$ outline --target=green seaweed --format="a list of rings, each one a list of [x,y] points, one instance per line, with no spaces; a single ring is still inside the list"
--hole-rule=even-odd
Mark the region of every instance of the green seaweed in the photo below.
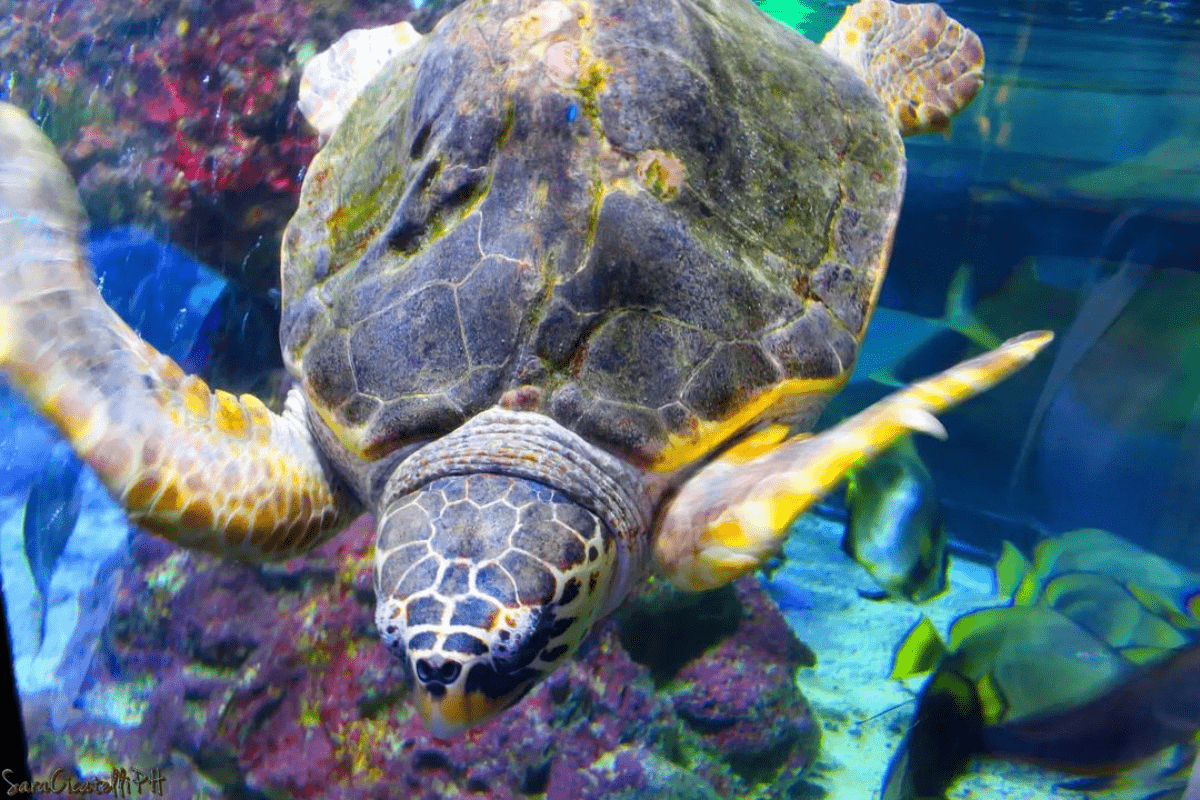
[[[811,40],[818,41],[835,25],[842,13],[842,8],[829,8],[823,5],[810,4],[801,0],[754,0],[760,9],[773,18],[797,30]]]
[[[52,97],[48,94],[43,95],[36,114],[46,135],[58,148],[77,138],[80,129],[88,125],[108,127],[114,124],[116,114],[97,87],[88,87],[81,83],[73,83],[64,87]]]

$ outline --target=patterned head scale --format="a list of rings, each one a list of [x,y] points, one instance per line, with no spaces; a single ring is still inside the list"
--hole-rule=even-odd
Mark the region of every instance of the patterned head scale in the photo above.
[[[436,479],[390,504],[380,520],[376,556],[377,625],[384,642],[406,665],[418,709],[430,731],[440,737],[452,737],[510,707],[573,652],[603,609],[617,565],[617,546],[602,519],[558,491],[534,481],[496,474],[469,474]]]

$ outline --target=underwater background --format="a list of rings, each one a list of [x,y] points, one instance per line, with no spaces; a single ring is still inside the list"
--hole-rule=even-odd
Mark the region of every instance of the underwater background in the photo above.
[[[1015,377],[944,417],[948,439],[921,438],[897,460],[904,479],[830,498],[798,523],[776,570],[697,597],[653,585],[595,633],[576,658],[516,708],[460,742],[432,741],[407,706],[400,669],[376,641],[370,573],[371,521],[367,518],[308,557],[272,567],[235,564],[184,551],[129,526],[95,479],[5,385],[0,385],[0,558],[15,673],[33,777],[109,778],[120,768],[162,780],[142,790],[177,797],[681,797],[860,798],[919,797],[912,780],[954,797],[1183,797],[1200,725],[1200,668],[1196,663],[1200,578],[1200,11],[1191,2],[1016,1],[942,3],[950,14],[980,34],[987,54],[984,88],[946,134],[907,139],[908,185],[888,275],[850,384],[826,409],[823,426],[864,407],[893,389],[1030,328],[1056,331],[1052,349]],[[104,297],[150,342],[217,387],[255,393],[276,408],[286,387],[278,343],[278,242],[317,141],[294,107],[299,67],[347,30],[409,19],[424,31],[446,10],[446,4],[341,0],[217,0],[194,3],[14,0],[0,26],[0,97],[32,111],[73,173],[93,226],[89,246]],[[865,503],[913,496],[933,506],[951,541],[949,590],[921,605],[872,599],[873,581],[841,551],[843,529]],[[763,9],[816,41],[837,21],[845,4],[763,0]],[[961,678],[979,708],[945,710],[936,702]]]

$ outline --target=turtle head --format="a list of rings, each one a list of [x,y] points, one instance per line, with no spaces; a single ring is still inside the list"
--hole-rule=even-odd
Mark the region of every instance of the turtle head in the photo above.
[[[576,650],[593,622],[608,610],[610,588],[618,568],[618,550],[609,529],[599,517],[557,490],[535,481],[503,475],[481,473],[438,478],[385,504],[379,519],[375,562],[376,622],[383,641],[405,664],[417,708],[429,730],[438,737],[450,738],[509,708]]]

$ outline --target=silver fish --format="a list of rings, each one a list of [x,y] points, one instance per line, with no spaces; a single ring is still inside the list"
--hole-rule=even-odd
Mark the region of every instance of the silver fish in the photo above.
[[[906,438],[853,474],[848,481],[846,500],[848,517],[841,549],[865,567],[888,597],[921,603],[938,595],[946,589],[947,555],[947,535],[933,481],[910,438]]]

